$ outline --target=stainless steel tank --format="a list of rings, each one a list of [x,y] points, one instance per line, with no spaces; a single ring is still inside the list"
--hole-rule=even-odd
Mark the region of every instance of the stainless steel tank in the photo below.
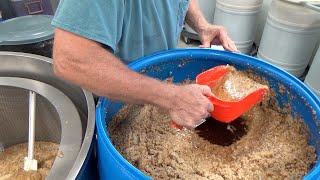
[[[28,118],[28,94],[29,90],[35,91],[40,96],[37,98],[36,131],[36,140],[42,140],[60,143],[59,149],[64,153],[64,158],[56,158],[55,162],[48,175],[48,179],[82,179],[95,176],[94,167],[95,164],[90,164],[92,161],[93,141],[95,122],[95,106],[92,94],[85,90],[71,84],[55,76],[52,67],[52,59],[31,54],[11,52],[0,52],[0,100],[1,104],[0,113],[0,144],[4,147],[23,142],[27,142]]]

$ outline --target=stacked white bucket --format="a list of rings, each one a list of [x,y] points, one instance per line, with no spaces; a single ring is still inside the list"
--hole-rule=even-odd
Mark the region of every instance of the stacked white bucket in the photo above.
[[[217,0],[216,5],[214,19],[214,24],[220,25],[224,27],[228,33],[228,34],[235,43],[239,51],[246,54],[250,52],[252,49],[253,42],[255,38],[257,29],[257,19],[263,3],[263,0]]]
[[[320,98],[320,79],[319,75],[320,63],[320,48],[318,48],[317,52],[314,59],[309,71],[305,79],[304,83]]]
[[[214,14],[215,8],[216,0],[197,0],[199,7],[207,21],[210,23],[213,23]],[[197,34],[187,23],[185,26],[185,30],[190,33]]]
[[[258,27],[256,35],[254,42],[259,46],[260,44],[261,39],[263,31],[266,21],[268,13],[268,11],[270,7],[272,0],[263,0],[263,4],[260,12],[258,16]]]
[[[262,59],[275,65],[285,70],[295,76],[300,77],[304,72],[311,58],[313,52],[319,39],[320,33],[320,13],[314,10],[304,7],[303,5],[290,3],[286,1],[273,0],[268,13],[267,21],[265,25],[258,53],[258,58]]]

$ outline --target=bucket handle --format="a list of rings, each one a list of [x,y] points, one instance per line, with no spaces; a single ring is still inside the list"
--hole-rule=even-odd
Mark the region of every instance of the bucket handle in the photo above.
[[[31,15],[41,13],[43,12],[42,1],[43,0],[37,0],[39,1],[28,2],[24,3],[24,4],[27,9],[29,14]],[[38,2],[40,9],[37,11],[31,11],[30,5],[31,6],[33,4],[37,4]]]
[[[316,5],[311,3],[312,2],[303,2],[304,6],[310,9],[320,12],[320,3],[318,4],[319,6]]]

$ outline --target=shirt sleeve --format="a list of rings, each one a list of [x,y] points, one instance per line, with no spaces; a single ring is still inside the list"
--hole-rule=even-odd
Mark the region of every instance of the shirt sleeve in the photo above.
[[[51,24],[62,29],[84,37],[101,43],[110,47],[114,52],[121,37],[122,31],[124,12],[124,0],[62,0],[60,2],[54,18]]]

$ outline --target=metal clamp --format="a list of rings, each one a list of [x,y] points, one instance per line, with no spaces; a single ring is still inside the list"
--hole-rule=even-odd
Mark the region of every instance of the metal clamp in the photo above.
[[[24,4],[27,9],[29,14],[31,15],[41,13],[44,11],[42,4],[42,0],[36,0],[38,1],[26,2]],[[35,4],[39,4],[39,8],[41,8],[37,11],[32,11],[30,6]]]

